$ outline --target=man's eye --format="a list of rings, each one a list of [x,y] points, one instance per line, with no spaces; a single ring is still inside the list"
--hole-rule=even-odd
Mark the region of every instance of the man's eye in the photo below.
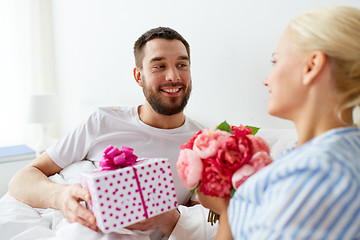
[[[271,60],[271,62],[273,65],[277,63],[276,62],[275,60]]]
[[[183,68],[187,66],[187,64],[179,64],[178,66],[181,68]]]
[[[157,65],[155,66],[154,67],[154,68],[159,69],[166,67],[163,65]]]

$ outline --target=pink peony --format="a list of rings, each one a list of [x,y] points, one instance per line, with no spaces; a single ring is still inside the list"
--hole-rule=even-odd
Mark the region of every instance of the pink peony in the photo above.
[[[270,154],[270,148],[266,141],[262,138],[258,136],[252,135],[249,136],[249,137],[252,143],[252,151],[254,155],[256,152],[263,151],[268,152],[266,153]]]
[[[232,173],[250,160],[251,156],[251,143],[249,139],[246,135],[242,135],[236,136],[232,135],[224,139],[220,144],[219,149],[216,156],[216,160],[225,168],[230,169]]]
[[[231,130],[234,135],[237,136],[244,135],[248,135],[252,134],[252,129],[250,127],[246,127],[240,124],[237,128],[237,126],[231,126]]]
[[[191,139],[189,139],[189,141],[181,146],[181,150],[186,149],[191,149],[192,151],[193,147],[195,138],[196,139],[198,135],[202,133],[202,132],[200,129],[199,132],[195,133]]]
[[[257,171],[266,166],[272,162],[272,160],[270,156],[267,152],[263,151],[258,151],[260,152],[256,152],[249,161],[249,164],[253,166],[255,170],[256,171]]]
[[[230,193],[232,185],[231,182],[231,176],[232,172],[228,170],[223,168],[214,158],[209,158],[204,161],[204,170],[202,174],[201,184],[200,187],[200,191],[207,195],[226,198],[230,197]]]
[[[202,173],[203,169],[203,164],[200,158],[193,150],[188,149],[184,149],[180,151],[179,157],[177,163],[177,171],[180,178],[188,189],[194,189],[198,184],[201,178]]]
[[[272,160],[270,156],[267,152],[263,151],[260,151],[255,153],[249,161],[248,164],[246,164],[236,171],[235,172],[232,177],[232,186],[236,189],[249,178],[249,177],[262,168],[266,166],[272,162]]]
[[[250,177],[255,171],[254,167],[248,164],[246,164],[243,166],[234,173],[232,177],[232,186],[235,188],[233,189],[238,189],[238,187]]]
[[[194,142],[193,150],[201,157],[199,158],[205,159],[211,157],[213,157],[216,153],[219,147],[220,142],[225,138],[231,134],[229,133],[224,131],[218,130],[209,130],[205,129],[203,133],[199,134],[196,138]]]

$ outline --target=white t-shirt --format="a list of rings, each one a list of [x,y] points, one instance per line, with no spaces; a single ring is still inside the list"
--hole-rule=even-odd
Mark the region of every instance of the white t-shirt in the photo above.
[[[104,108],[99,108],[94,112],[83,122],[56,143],[47,149],[46,151],[55,163],[60,167],[64,168],[75,162],[83,160],[91,160],[95,162],[97,166],[103,154],[105,148],[109,145],[119,148],[123,146],[134,148],[134,154],[140,158],[153,157],[164,157],[169,159],[173,175],[177,198],[179,204],[185,204],[188,200],[190,196],[189,190],[185,188],[178,176],[176,170],[176,165],[181,145],[187,142],[195,133],[204,128],[203,126],[187,117],[184,124],[181,127],[173,129],[163,129],[155,128],[145,124],[139,119],[137,107],[108,107]],[[217,226],[211,226],[206,221],[208,210],[199,205],[194,208],[179,207],[181,215],[179,220],[169,239],[175,240],[180,239],[184,239],[185,234],[188,240],[206,240],[215,238]],[[151,239],[158,239],[162,236],[160,231],[156,231],[151,234]]]
[[[152,127],[144,123],[139,119],[137,107],[107,107],[105,108],[99,108],[94,112],[82,123],[53,145],[46,151],[54,162],[59,166],[64,168],[73,163],[84,159],[94,161],[97,165],[101,158],[106,147],[111,145],[120,149],[123,145],[134,149],[133,153],[140,158],[159,157],[168,158],[170,162],[174,180],[178,203],[182,204],[186,203],[189,197],[189,190],[185,188],[181,181],[177,176],[176,168],[176,164],[181,145],[188,141],[194,134],[204,127],[187,117],[184,123],[181,127],[173,129],[161,129]]]

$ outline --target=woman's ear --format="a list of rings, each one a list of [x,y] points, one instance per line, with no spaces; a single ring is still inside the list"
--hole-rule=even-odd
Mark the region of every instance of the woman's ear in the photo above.
[[[319,51],[313,51],[307,58],[305,62],[304,71],[303,84],[306,85],[311,84],[316,77],[320,74],[326,64],[327,60],[326,56],[323,52]]]
[[[142,88],[143,84],[142,86],[141,72],[139,68],[137,67],[136,66],[133,70],[134,77],[139,86],[141,86]]]

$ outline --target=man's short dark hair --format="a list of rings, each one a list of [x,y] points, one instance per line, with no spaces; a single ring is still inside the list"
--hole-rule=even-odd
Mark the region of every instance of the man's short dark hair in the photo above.
[[[139,39],[135,42],[134,47],[134,49],[135,63],[137,67],[142,68],[143,53],[143,49],[146,43],[151,40],[154,39],[161,39],[176,40],[180,40],[184,45],[186,49],[189,58],[190,60],[190,48],[188,42],[176,31],[168,27],[158,27],[149,30],[139,37]]]

